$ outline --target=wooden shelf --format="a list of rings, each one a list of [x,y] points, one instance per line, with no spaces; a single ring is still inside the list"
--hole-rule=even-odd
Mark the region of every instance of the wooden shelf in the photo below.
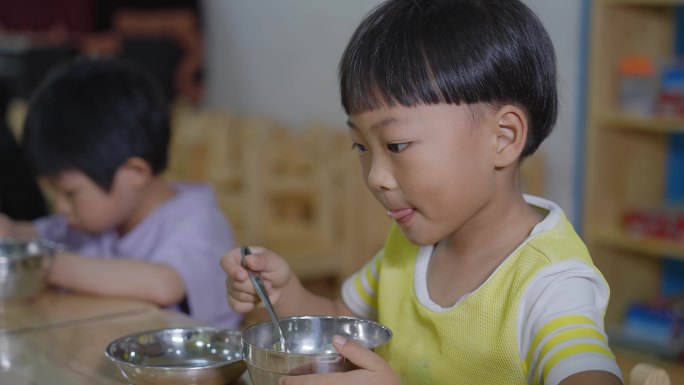
[[[672,57],[677,29],[677,6],[684,6],[684,0],[596,0],[591,2],[591,46],[588,77],[584,211],[584,234],[589,250],[611,287],[611,300],[605,318],[606,324],[621,324],[626,310],[631,303],[646,300],[658,294],[662,283],[662,258],[673,258],[684,261],[684,243],[630,235],[617,226],[626,208],[648,205],[657,207],[662,205],[668,176],[668,152],[670,148],[670,134],[684,133],[684,117],[639,116],[619,111],[620,90],[618,66],[620,59],[630,55],[644,55],[655,59]]]
[[[597,118],[598,122],[606,129],[612,129],[631,130],[661,134],[676,133],[684,133],[684,118],[672,117],[647,117],[631,115],[623,113],[602,113]]]
[[[632,236],[628,234],[616,231],[601,231],[591,236],[593,242],[605,246],[630,252],[637,253],[656,258],[669,257],[684,260],[684,243],[654,238]]]
[[[640,6],[645,7],[671,7],[680,5],[684,5],[684,0],[606,0],[606,3],[612,5]]]

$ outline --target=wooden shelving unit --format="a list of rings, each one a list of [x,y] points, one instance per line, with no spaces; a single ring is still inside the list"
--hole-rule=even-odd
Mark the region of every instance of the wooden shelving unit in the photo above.
[[[584,234],[593,256],[609,282],[612,293],[611,304],[607,316],[607,323],[618,323],[628,304],[635,300],[652,298],[659,290],[661,257],[684,258],[684,245],[673,242],[630,236],[622,231],[621,216],[630,208],[649,206],[656,207],[664,203],[669,134],[684,132],[684,119],[665,117],[638,117],[620,112],[618,105],[618,59],[626,55],[647,55],[654,58],[667,58],[672,56],[674,48],[675,6],[684,5],[684,1],[624,0],[594,0],[592,4],[591,60],[589,74],[589,92],[587,126],[587,146],[584,218]]]
[[[596,119],[603,129],[616,129],[637,131],[641,131],[645,133],[657,133],[661,134],[680,133],[684,133],[684,119],[680,118],[660,117],[646,118],[639,116],[633,116],[628,114],[609,112],[610,113],[599,114]]]
[[[665,203],[668,154],[670,133],[684,133],[684,119],[665,117],[638,117],[623,113],[618,109],[619,95],[618,59],[627,55],[645,55],[655,58],[671,58],[674,52],[675,6],[684,5],[684,0],[593,0],[592,5],[591,46],[588,93],[584,214],[583,233],[593,258],[611,286],[611,301],[606,317],[606,324],[608,328],[621,322],[627,306],[635,301],[652,299],[660,290],[663,257],[684,259],[684,244],[628,234],[622,228],[622,217],[627,210],[639,207],[659,207]],[[676,365],[679,375],[684,367]]]
[[[634,237],[619,231],[612,232],[611,231],[597,232],[591,240],[592,242],[607,248],[620,249],[632,253],[638,253],[648,257],[661,258],[664,254],[671,258],[684,260],[684,245],[680,243],[672,241],[642,237]]]

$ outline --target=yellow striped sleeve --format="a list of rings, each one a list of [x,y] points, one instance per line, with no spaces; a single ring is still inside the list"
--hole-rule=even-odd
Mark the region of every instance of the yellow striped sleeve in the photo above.
[[[524,365],[525,369],[529,370],[533,357],[534,353],[543,339],[554,332],[556,330],[562,329],[570,326],[581,325],[589,325],[596,326],[595,322],[591,319],[583,316],[568,315],[557,318],[543,326],[535,335],[525,360]]]
[[[365,304],[370,307],[373,311],[377,311],[377,297],[378,273],[381,264],[382,256],[382,251],[374,256],[372,260],[367,263],[363,268],[354,275],[353,280],[354,288],[356,293]]]
[[[543,371],[543,378],[548,378],[550,372],[557,363],[568,357],[581,354],[592,353],[596,353],[604,355],[613,359],[615,358],[612,352],[604,346],[591,343],[582,343],[580,344],[576,344],[570,345],[559,350],[551,356],[544,366]],[[539,378],[537,375],[535,379],[535,384],[539,384]]]
[[[369,291],[364,288],[362,278],[362,274],[357,274],[354,280],[354,284],[357,294],[362,298],[365,303],[371,307],[375,307],[373,305],[374,299]]]
[[[541,378],[547,378],[549,373],[557,363],[570,356],[591,353],[603,354],[614,360],[614,355],[609,351],[607,340],[594,321],[588,317],[573,315],[566,315],[553,320],[542,327],[535,335],[531,346],[524,361],[524,367],[529,378],[534,377],[534,383],[539,384]],[[543,368],[539,369],[543,362]]]

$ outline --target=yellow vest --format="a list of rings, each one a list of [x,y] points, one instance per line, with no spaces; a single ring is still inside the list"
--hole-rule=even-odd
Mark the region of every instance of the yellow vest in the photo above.
[[[557,262],[573,259],[593,266],[588,250],[564,216],[556,227],[537,235],[507,258],[492,276],[477,290],[446,312],[438,313],[424,307],[415,296],[414,270],[419,247],[409,242],[395,224],[390,231],[384,250],[382,262],[377,265],[379,275],[377,296],[371,305],[378,305],[378,320],[393,330],[393,338],[389,346],[381,353],[402,378],[405,384],[457,384],[508,385],[528,383],[529,360],[521,360],[517,340],[517,317],[521,297],[529,283],[541,269]],[[549,360],[543,369],[545,375],[555,363],[573,352],[561,352]],[[575,318],[552,321],[557,324],[547,331],[555,330],[564,323],[584,322]],[[612,355],[610,351],[604,350],[597,353]],[[535,336],[538,343],[543,336]]]

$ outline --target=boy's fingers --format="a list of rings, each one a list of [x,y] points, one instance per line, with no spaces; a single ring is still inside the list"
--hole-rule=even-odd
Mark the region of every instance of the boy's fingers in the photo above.
[[[252,253],[252,254],[246,256],[245,259],[246,266],[250,269],[256,272],[260,272],[268,269],[268,259],[261,254]]]
[[[333,344],[339,353],[360,368],[362,368],[373,371],[376,371],[383,368],[387,365],[386,361],[380,356],[374,352],[353,340],[337,335],[333,337]]]
[[[315,374],[292,376],[286,376],[279,379],[278,385],[318,385],[323,382],[327,384],[343,384],[345,385],[349,383],[349,379],[345,377],[343,373],[329,373],[327,374]]]
[[[231,266],[227,271],[226,269],[227,277],[227,283],[230,283],[231,280],[237,283],[238,282],[244,282],[248,279],[248,275],[245,269],[239,266]]]
[[[251,248],[252,253],[246,257],[246,263],[248,267],[254,271],[261,272],[271,272],[277,270],[280,262],[276,255],[269,251],[269,250],[258,247]]]
[[[247,313],[252,311],[256,307],[253,303],[243,302],[234,302],[229,300],[229,305],[235,312],[242,313]]]
[[[233,249],[226,254],[220,261],[220,264],[224,271],[228,272],[231,268],[231,267],[236,265],[240,266],[240,259],[241,257],[238,249]]]

